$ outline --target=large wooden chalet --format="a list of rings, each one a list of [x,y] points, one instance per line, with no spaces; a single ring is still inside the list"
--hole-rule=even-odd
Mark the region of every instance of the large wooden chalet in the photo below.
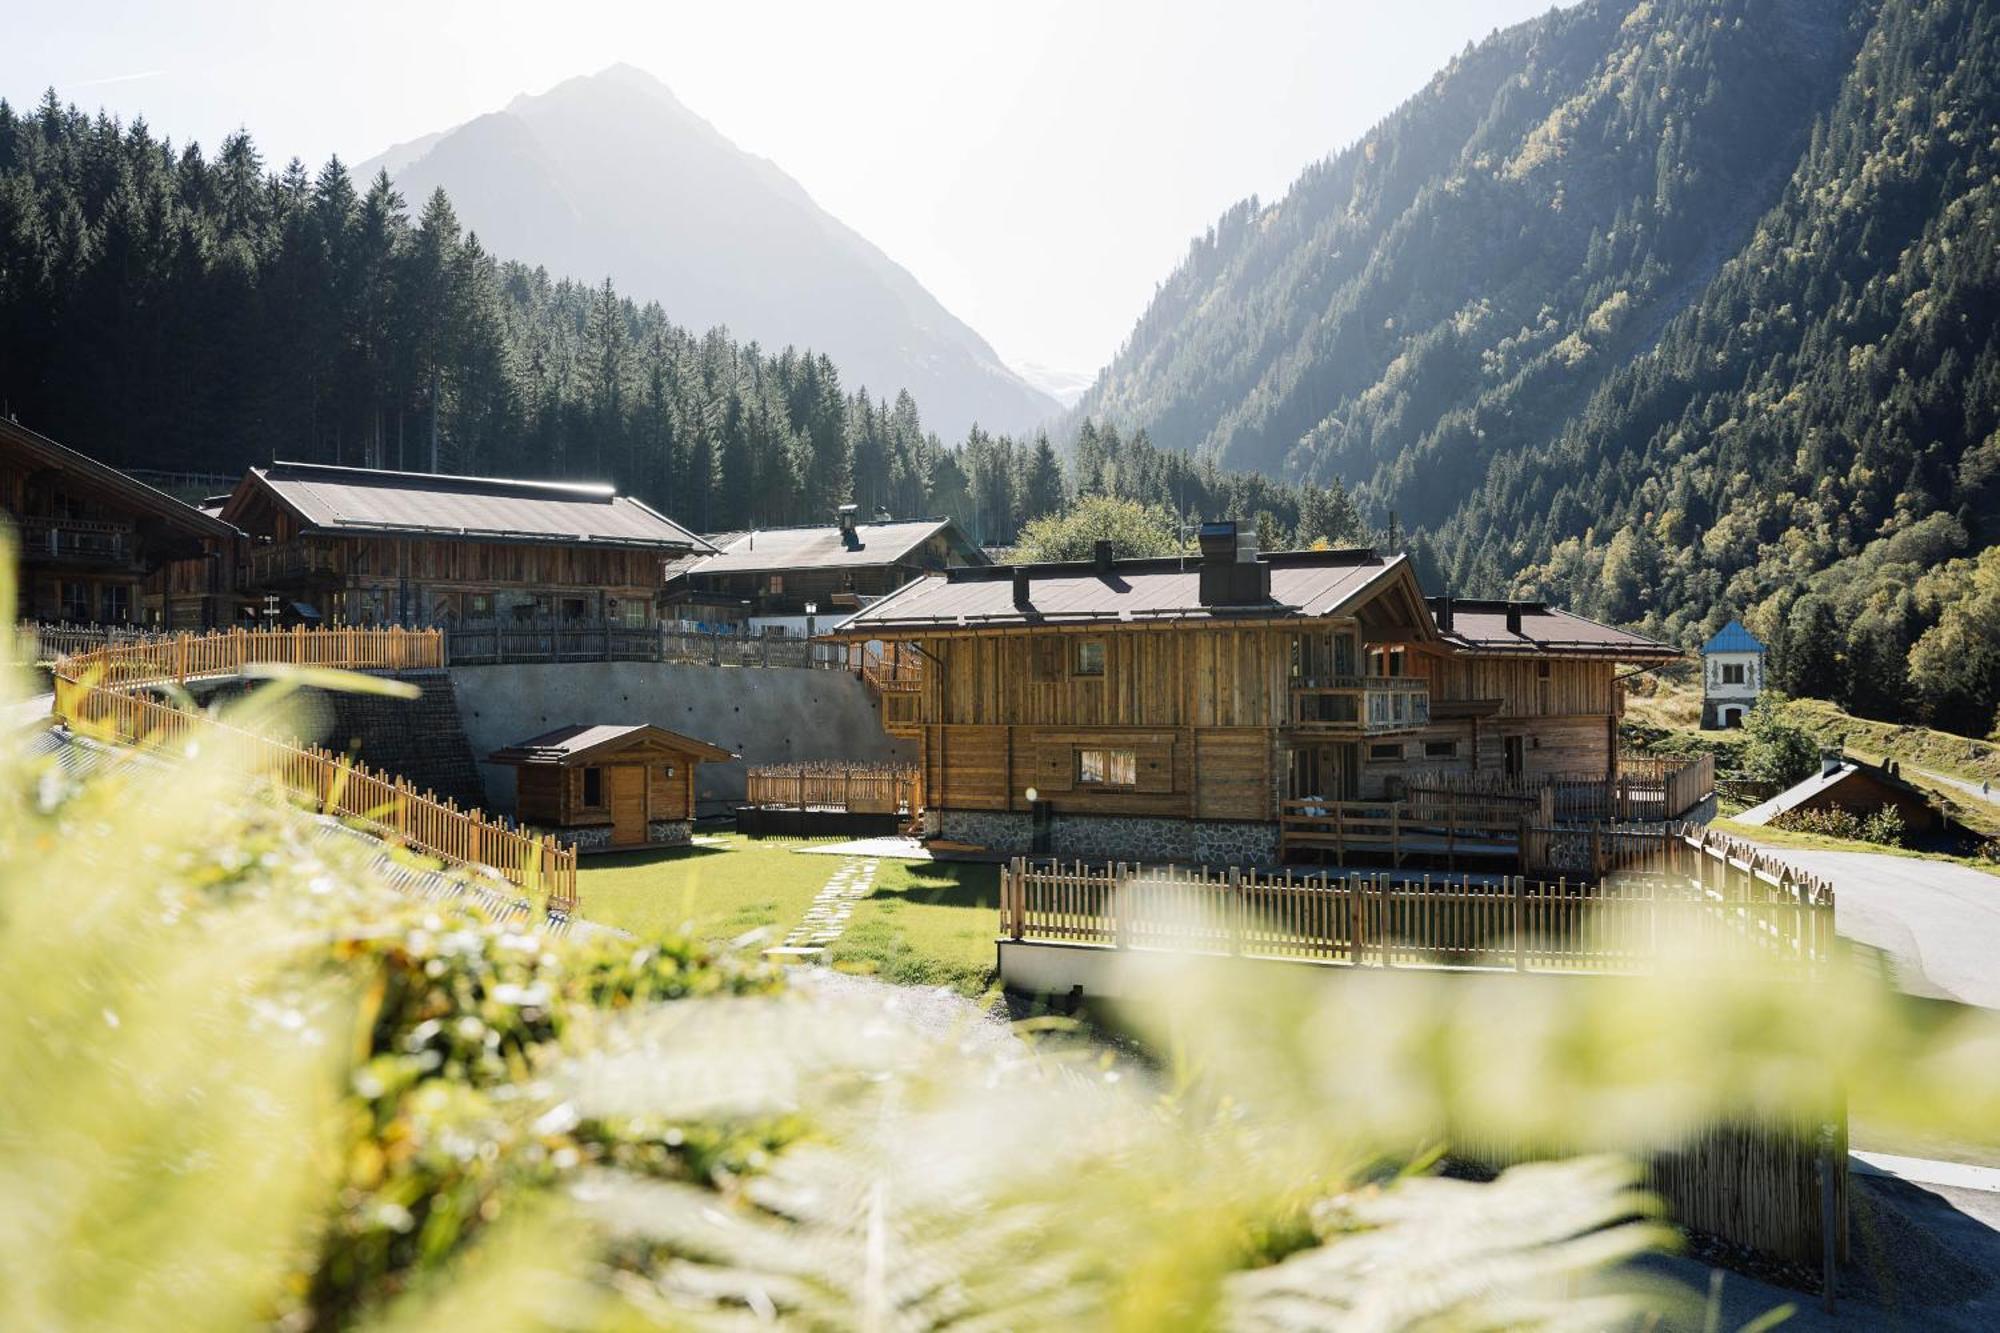
[[[1104,544],[1093,562],[954,569],[930,575],[871,606],[831,636],[852,643],[881,642],[886,662],[885,726],[919,743],[927,823],[934,834],[1000,851],[1219,863],[1277,862],[1286,807],[1393,797],[1424,776],[1613,777],[1618,769],[1619,666],[1671,662],[1681,655],[1668,646],[1536,603],[1426,600],[1406,558],[1359,550],[1260,553],[1228,523],[1204,526],[1200,557],[1113,560]]]
[[[159,622],[194,628],[228,620],[235,530],[227,524],[117,470],[9,420],[0,417],[0,509],[15,527],[19,544],[21,613],[31,619],[85,624],[130,625]]]
[[[837,620],[929,573],[953,567],[987,565],[987,557],[950,518],[859,521],[855,505],[845,505],[833,523],[708,535],[716,553],[689,557],[672,571],[665,597],[669,615],[685,620],[721,624],[802,622],[810,605],[824,621]]]
[[[256,597],[276,596],[288,616],[353,623],[457,624],[601,621],[638,628],[653,623],[667,565],[713,547],[641,502],[600,485],[460,477],[281,462],[251,470],[220,508],[219,518],[249,535],[241,586]]]

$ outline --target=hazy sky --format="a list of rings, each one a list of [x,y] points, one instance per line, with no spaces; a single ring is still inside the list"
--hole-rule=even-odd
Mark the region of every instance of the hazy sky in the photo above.
[[[1549,0],[1415,0],[1310,4],[1303,0],[1186,4],[1027,0],[903,3],[477,3],[436,0],[32,4],[0,0],[0,97],[31,104],[48,85],[83,107],[146,117],[156,132],[212,147],[227,130],[249,127],[271,166],[297,154],[315,167],[334,151],[351,162],[620,60],[648,69],[740,146],[776,161],[829,210],[881,246],[1011,361],[1090,372],[1107,361],[1193,236],[1241,196],[1277,196],[1306,164],[1347,144],[1413,92],[1466,41],[1549,8]]]

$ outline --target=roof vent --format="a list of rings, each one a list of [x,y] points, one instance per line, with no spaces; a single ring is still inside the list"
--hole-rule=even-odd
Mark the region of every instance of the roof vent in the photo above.
[[[1012,572],[1012,582],[1013,604],[1017,609],[1026,610],[1031,608],[1031,577],[1029,569],[1025,566],[1015,566]]]
[[[1094,543],[1094,562],[1096,571],[1100,574],[1107,575],[1113,571],[1113,543],[1107,539],[1100,539]]]
[[[1523,632],[1522,609],[1521,604],[1509,601],[1506,607],[1505,619],[1506,629],[1509,634],[1520,636]]]
[[[1270,599],[1270,568],[1260,558],[1255,534],[1241,533],[1234,521],[1212,521],[1201,524],[1199,539],[1202,559],[1199,571],[1199,602],[1205,606],[1250,606],[1268,603]]]

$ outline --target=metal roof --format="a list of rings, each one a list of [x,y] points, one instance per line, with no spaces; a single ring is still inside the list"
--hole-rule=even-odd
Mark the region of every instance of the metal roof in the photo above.
[[[1759,640],[1737,619],[1732,619],[1705,643],[1700,650],[1703,655],[1722,652],[1740,652],[1763,653],[1767,651],[1766,646]]]
[[[1736,822],[1761,826],[1813,799],[1836,789],[1858,776],[1927,801],[1930,797],[1924,791],[1883,767],[1842,755],[1836,762],[1823,757],[1821,769],[1787,789],[1736,816]]]
[[[702,539],[639,501],[603,485],[481,478],[281,462],[251,470],[251,476],[314,531],[636,547],[683,551],[709,549]],[[223,511],[234,516],[245,503],[241,486]]]
[[[124,500],[196,535],[219,538],[238,535],[237,530],[214,515],[188,504],[120,470],[29,429],[8,418],[0,417],[0,441],[40,459],[43,465],[78,474]]]
[[[851,544],[837,525],[827,524],[715,534],[708,538],[720,554],[687,563],[683,572],[698,575],[871,567],[896,564],[943,531],[971,565],[988,564],[985,555],[960,532],[949,517],[856,524]]]
[[[1382,558],[1366,550],[1275,553],[1261,557],[1271,568],[1271,601],[1257,604],[1208,606],[1199,601],[1201,556],[1114,561],[1107,572],[1091,561],[956,569],[924,576],[870,606],[841,626],[842,637],[860,637],[889,628],[970,628],[1104,622],[1208,621],[1333,615],[1388,583],[1407,568],[1406,556]],[[1029,608],[1014,605],[1012,576],[1020,568],[1029,573]]]
[[[500,764],[567,763],[601,748],[613,747],[622,742],[648,740],[665,743],[711,761],[721,761],[739,757],[721,747],[650,723],[632,724],[577,724],[558,728],[501,749],[488,756],[487,762]]]
[[[1598,656],[1616,660],[1673,661],[1683,656],[1677,649],[1639,634],[1609,626],[1539,602],[1517,602],[1453,599],[1451,603],[1451,628],[1442,632],[1445,640],[1464,651],[1480,654],[1545,656],[1556,655]],[[1508,628],[1510,609],[1519,614],[1520,631]],[[1432,599],[1433,610],[1440,609],[1441,599]]]

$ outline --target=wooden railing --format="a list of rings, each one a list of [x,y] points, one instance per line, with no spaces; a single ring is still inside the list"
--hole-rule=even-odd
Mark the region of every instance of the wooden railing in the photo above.
[[[23,556],[38,559],[121,565],[129,564],[134,557],[136,532],[132,525],[125,523],[30,515],[19,518],[17,523]]]
[[[924,680],[923,659],[912,645],[897,643],[878,645],[870,643],[855,646],[854,666],[866,684],[879,694],[912,693],[920,689]]]
[[[1833,893],[1824,883],[1761,858],[1752,863],[1740,846],[1685,825],[1655,842],[1653,859],[1627,878],[1596,886],[1515,876],[1418,876],[1388,871],[1330,875],[1144,868],[1128,864],[1032,866],[1019,857],[1003,870],[1000,929],[1003,940],[1177,951],[1358,966],[1471,966],[1529,971],[1641,971],[1653,965],[1669,942],[1700,956],[1748,946],[1765,958],[1803,965],[1823,964],[1835,949]]]
[[[454,864],[491,867],[561,919],[577,909],[576,850],[417,790],[402,778],[369,769],[323,749],[275,740],[145,697],[144,687],[237,673],[254,664],[294,664],[363,669],[397,669],[441,664],[443,643],[437,631],[302,629],[279,631],[241,631],[112,645],[63,658],[55,666],[55,714],[77,730],[128,745],[160,747],[195,736],[322,812],[361,823],[385,838]]]
[[[1368,734],[1392,732],[1428,725],[1430,717],[1429,681],[1415,677],[1332,676],[1294,678],[1290,691],[1291,701],[1288,724],[1298,731]]]
[[[1344,865],[1349,854],[1385,855],[1397,867],[1409,855],[1462,856],[1514,855],[1520,826],[1533,813],[1519,803],[1482,797],[1458,799],[1437,795],[1421,804],[1391,801],[1325,801],[1313,798],[1287,799],[1281,805],[1280,832],[1282,849],[1288,854],[1315,851],[1329,855],[1335,864]]]
[[[157,636],[153,632],[134,626],[85,624],[49,624],[24,621],[17,625],[14,639],[2,660],[19,659],[37,664],[51,664],[63,656],[90,651],[110,644],[143,641]]]
[[[789,764],[751,768],[746,775],[746,803],[755,806],[887,814],[911,814],[919,807],[916,769],[903,766]]]
[[[773,634],[711,634],[667,623],[636,626],[598,620],[594,621],[466,622],[448,628],[448,658],[453,665],[560,662],[628,661],[750,667],[844,669],[844,651],[798,637]]]
[[[1573,773],[1508,775],[1489,772],[1460,773],[1442,772],[1415,775],[1406,782],[1406,798],[1419,805],[1434,799],[1490,798],[1496,801],[1519,801],[1526,809],[1539,809],[1544,820],[1577,821],[1661,821],[1684,818],[1714,792],[1714,763],[1712,754],[1686,759],[1668,757],[1620,755],[1618,775]]]

